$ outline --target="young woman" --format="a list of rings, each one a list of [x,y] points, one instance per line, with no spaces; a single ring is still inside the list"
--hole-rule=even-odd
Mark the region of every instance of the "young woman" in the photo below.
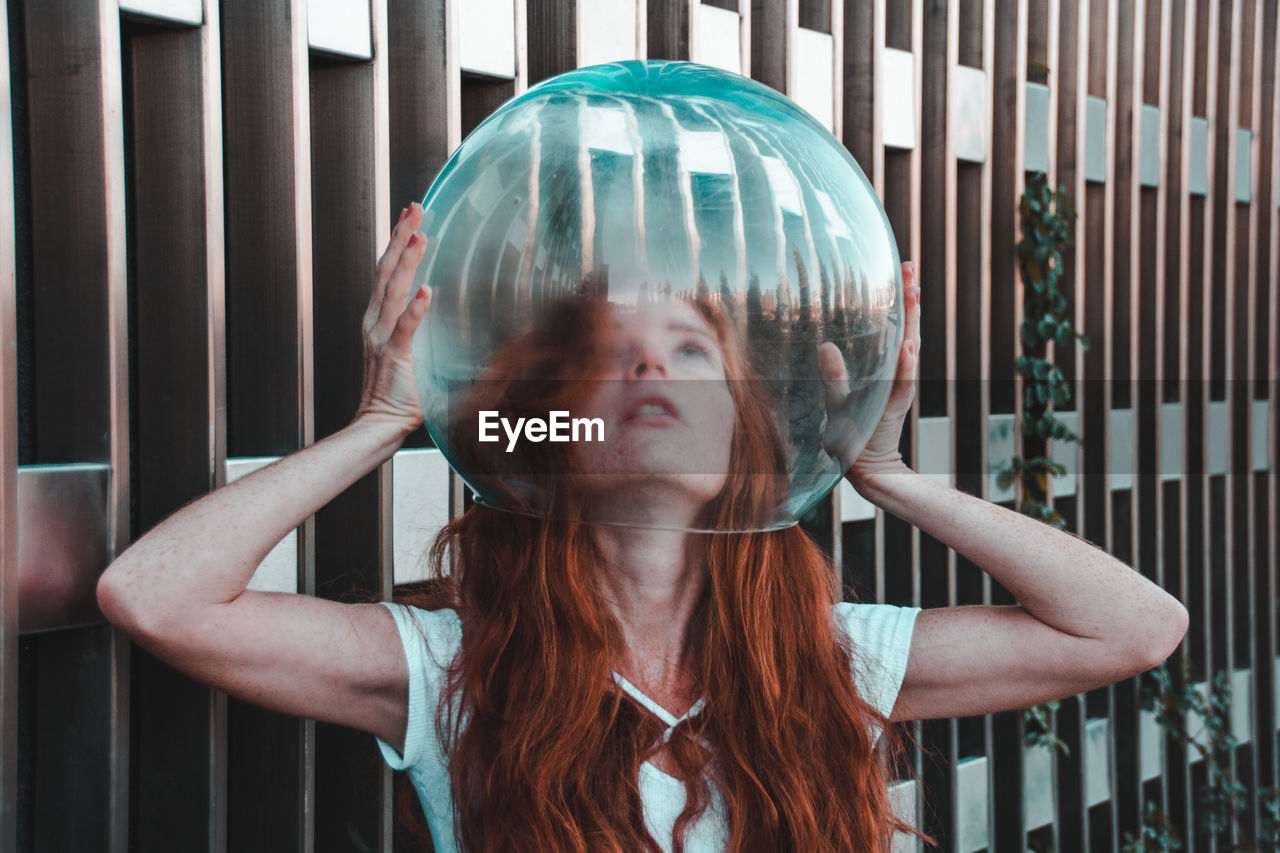
[[[900,748],[895,721],[985,714],[1068,696],[1135,675],[1165,660],[1186,632],[1186,608],[1134,570],[1076,537],[928,479],[905,468],[898,450],[902,423],[913,400],[919,340],[919,288],[905,263],[907,329],[888,411],[845,475],[863,496],[958,551],[1015,595],[1018,605],[920,608],[841,603],[828,560],[798,527],[755,533],[693,533],[749,518],[776,497],[764,472],[779,444],[760,412],[729,323],[701,301],[673,302],[661,311],[604,315],[582,345],[592,384],[552,383],[547,394],[574,394],[575,406],[605,420],[608,441],[559,459],[524,458],[531,478],[552,490],[551,503],[525,515],[475,506],[443,530],[432,555],[439,570],[448,551],[452,568],[432,592],[390,603],[350,604],[245,589],[255,568],[279,539],[352,483],[388,459],[423,419],[412,374],[411,342],[431,295],[408,293],[425,245],[416,203],[402,217],[380,262],[365,323],[366,365],[362,404],[351,426],[185,507],[149,532],[109,566],[98,587],[103,614],[145,648],[198,680],[277,711],[351,726],[375,735],[390,766],[408,770],[438,850],[887,850],[894,831],[907,828],[892,815],[877,745]],[[842,393],[842,362],[828,350],[819,354],[830,394]],[[476,444],[473,475],[508,483]],[[524,340],[521,364],[540,346],[563,353],[566,341]],[[523,391],[497,383],[488,388],[505,405],[518,405]],[[645,528],[593,522],[641,517]]]

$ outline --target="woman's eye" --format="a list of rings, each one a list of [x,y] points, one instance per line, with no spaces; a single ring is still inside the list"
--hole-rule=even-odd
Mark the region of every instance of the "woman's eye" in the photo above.
[[[680,349],[680,353],[706,359],[710,358],[711,354],[708,348],[702,344],[694,340],[690,340],[681,344]]]

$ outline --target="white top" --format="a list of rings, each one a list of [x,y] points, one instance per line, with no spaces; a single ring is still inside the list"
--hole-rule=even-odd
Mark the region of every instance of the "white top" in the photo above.
[[[429,611],[383,601],[394,616],[408,663],[408,723],[402,755],[380,738],[375,739],[385,760],[392,769],[407,771],[419,797],[438,853],[456,853],[459,847],[453,833],[454,810],[446,756],[436,732],[435,713],[442,694],[445,670],[461,647],[461,624],[456,612],[449,609]],[[850,637],[854,651],[854,682],[860,695],[887,717],[892,710],[905,673],[912,632],[919,607],[844,602],[832,607],[836,625]],[[670,851],[673,825],[686,804],[684,784],[646,761],[641,765],[640,792],[648,830],[664,851]],[[726,848],[728,831],[722,799],[713,784],[709,806],[687,833],[685,849],[690,853],[711,853]],[[672,716],[615,672],[615,678],[624,689],[671,726],[683,719]],[[696,714],[704,705],[701,699],[685,716]],[[872,722],[873,739],[879,740],[880,727]]]

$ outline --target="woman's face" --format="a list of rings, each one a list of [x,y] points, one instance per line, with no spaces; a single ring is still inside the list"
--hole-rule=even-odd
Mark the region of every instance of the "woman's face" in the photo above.
[[[570,413],[575,417],[601,418],[605,429],[603,442],[578,442],[573,448],[593,496],[622,493],[635,501],[634,512],[650,513],[654,499],[676,502],[669,507],[676,515],[682,509],[699,509],[721,492],[729,468],[735,413],[721,345],[714,329],[694,305],[677,299],[641,306],[613,306],[601,335],[601,357],[593,386],[580,410]]]

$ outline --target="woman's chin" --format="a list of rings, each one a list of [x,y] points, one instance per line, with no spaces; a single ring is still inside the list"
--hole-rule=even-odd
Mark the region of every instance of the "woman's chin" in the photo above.
[[[721,493],[726,479],[724,474],[675,474],[660,470],[627,470],[604,473],[574,475],[567,484],[584,497],[586,517],[606,523],[647,525],[667,527],[690,527],[708,503]]]

